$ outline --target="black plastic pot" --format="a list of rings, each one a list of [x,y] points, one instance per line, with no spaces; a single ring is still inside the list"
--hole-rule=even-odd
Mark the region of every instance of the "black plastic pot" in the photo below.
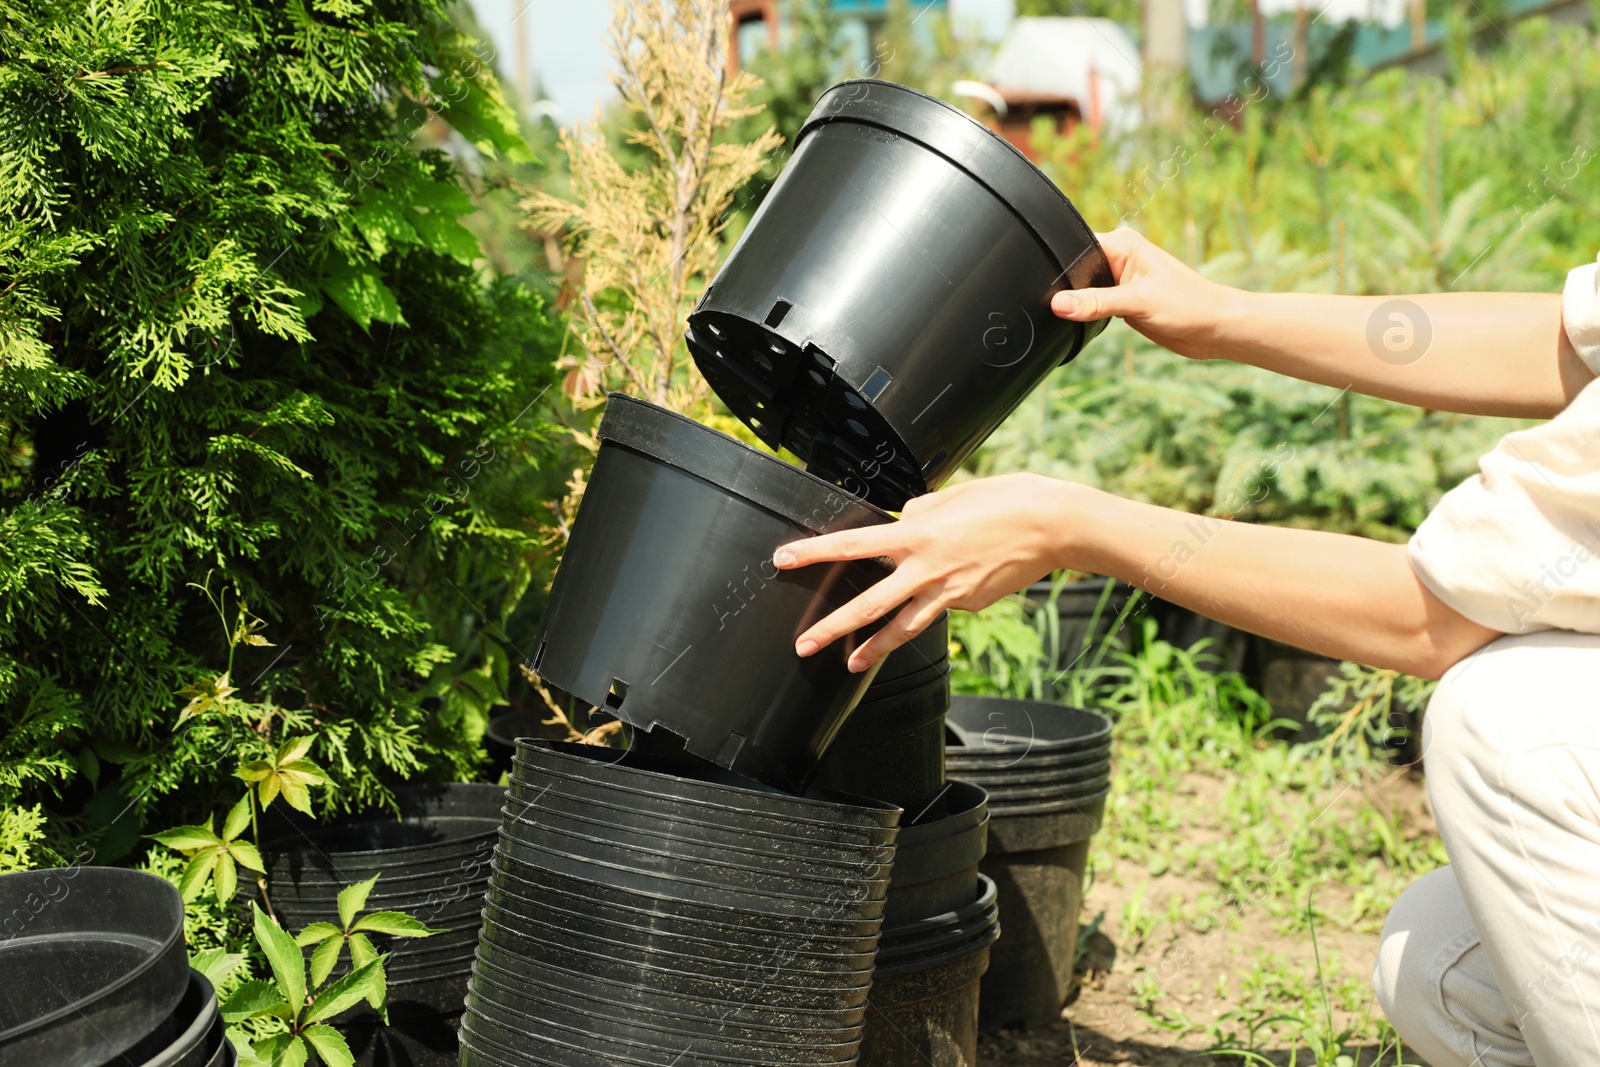
[[[1103,327],[1059,320],[1048,308],[1055,291],[1115,283],[1107,261],[1092,233],[1065,196],[1015,148],[965,114],[925,94],[884,81],[848,81],[825,92],[797,137],[794,154],[690,318],[687,339],[695,361],[722,400],[770,446],[785,445],[818,473],[893,510],[942,483],[1050,371],[1073,356]]]
[[[1106,646],[1108,652],[1129,650],[1136,630],[1126,619],[1122,631],[1114,632],[1116,620],[1135,592],[1134,586],[1106,578],[1093,578],[1057,584],[1049,580],[1031,584],[1023,594],[1031,612],[1038,619],[1042,614],[1045,654],[1052,668],[1059,671],[1088,666],[1096,659],[1102,646]]]
[[[663,953],[697,966],[701,960],[716,968],[755,968],[775,980],[792,972],[828,975],[871,971],[876,941],[862,948],[839,947],[830,953],[809,942],[799,949],[758,931],[749,931],[737,926],[725,927],[723,942],[687,937],[635,922],[547,905],[531,912],[522,906],[515,910],[492,903],[485,909],[484,920],[529,937],[545,937],[545,926],[555,925],[567,932],[582,931],[586,941],[603,942],[620,957],[624,947],[636,947],[652,953]]]
[[[944,715],[950,701],[947,663],[919,684],[879,698],[875,685],[847,721],[824,758],[814,782],[843,792],[869,796],[899,805],[913,815],[937,794],[946,780]]]
[[[901,831],[883,916],[886,932],[932,916],[955,911],[974,900],[980,862],[986,849],[989,818],[986,791],[969,783],[953,781]]]
[[[608,1067],[620,1063],[636,1067],[692,1067],[696,1065],[750,1064],[755,1065],[770,1062],[760,1057],[718,1057],[681,1051],[667,1054],[623,1042],[601,1042],[593,1039],[576,1041],[548,1039],[524,1029],[505,1025],[469,1009],[462,1026],[462,1067],[511,1067],[555,1065],[562,1067]],[[854,1067],[854,1055],[845,1060],[828,1062],[818,1061],[817,1067]]]
[[[949,643],[948,634],[949,612],[944,612],[918,635],[889,654],[882,662],[865,699],[873,700],[898,693],[902,683],[910,682],[918,685],[931,676],[948,674]]]
[[[544,981],[507,970],[481,959],[475,964],[476,974],[490,984],[537,1001],[557,1004],[595,1016],[612,1013],[643,1020],[649,1028],[674,1033],[701,1035],[724,1032],[740,1041],[773,1045],[823,1045],[852,1043],[860,1038],[860,1013],[843,1016],[838,1012],[797,1013],[790,1009],[770,1009],[764,1014],[753,1016],[749,1007],[725,1000],[713,1004],[652,991],[576,979],[570,973],[546,975]]]
[[[570,876],[598,882],[602,881],[642,892],[693,897],[696,901],[765,914],[778,914],[801,918],[812,916],[820,899],[851,900],[851,912],[867,919],[881,917],[889,872],[886,866],[876,865],[855,885],[846,884],[827,896],[822,892],[808,892],[797,885],[780,888],[731,887],[725,884],[726,872],[713,865],[679,861],[670,856],[656,857],[647,862],[594,847],[593,852],[602,852],[606,858],[594,859],[584,851],[558,849],[503,837],[499,855],[521,863],[552,869]],[[782,887],[782,876],[774,876],[774,881]]]
[[[173,1012],[162,1024],[129,1050],[111,1059],[104,1067],[204,1067],[217,1053],[224,1029],[213,987],[202,973],[190,969],[185,989]]]
[[[163,1046],[176,1036],[173,1015],[190,984],[183,932],[183,905],[176,889],[162,878],[141,872],[107,868],[69,867],[0,875],[0,1018],[0,1067],[97,1067],[159,1032],[167,1034]]]
[[[545,720],[551,717],[549,709],[541,708],[510,711],[490,718],[483,740],[491,765],[485,779],[494,783],[503,774],[509,773],[518,737],[554,740],[564,739],[567,735],[566,729],[558,723],[547,726]]]
[[[478,1014],[506,1025],[526,1025],[527,1020],[536,1019],[541,1033],[567,1042],[592,1036],[669,1054],[757,1057],[770,1064],[837,1063],[854,1055],[862,1034],[860,1025],[809,1032],[798,1029],[759,1032],[704,1019],[684,1019],[659,1015],[650,1009],[620,1013],[600,999],[527,984],[520,976],[483,965],[475,970],[469,995]]]
[[[620,926],[578,913],[550,911],[541,915],[526,915],[491,907],[484,915],[486,936],[507,935],[588,956],[599,955],[644,966],[681,970],[697,976],[822,991],[863,987],[871,981],[873,952],[798,956],[778,952],[733,954],[661,934],[643,926]]]
[[[1049,702],[963,695],[952,698],[946,724],[962,743],[946,747],[947,767],[959,764],[964,768],[1026,769],[1023,765],[1047,757],[1080,752],[1098,759],[1110,751],[1111,721],[1100,713]]]
[[[521,766],[512,786],[514,796],[530,799],[547,786],[598,801],[626,802],[676,822],[713,821],[729,829],[792,839],[795,854],[833,855],[839,849],[886,860],[897,833],[901,810],[891,803],[816,788],[798,797],[694,760],[660,758],[632,751],[560,742],[524,742],[518,747]]]
[[[793,643],[807,627],[890,573],[881,561],[841,562],[779,573],[770,561],[777,547],[804,536],[891,522],[890,516],[789,464],[673,412],[613,393],[597,433],[602,441],[536,641],[532,667],[547,681],[635,726],[634,745],[689,753],[767,784],[793,790],[804,788],[831,739],[872,680],[872,671],[852,675],[845,664],[858,641],[849,637],[806,659],[794,655]]]
[[[890,872],[890,864],[834,868],[824,876],[813,875],[803,862],[789,861],[779,853],[737,857],[738,863],[700,857],[705,848],[680,839],[659,841],[659,847],[645,848],[612,840],[586,840],[577,836],[563,836],[550,828],[507,827],[501,848],[506,855],[522,862],[538,862],[539,857],[552,854],[608,868],[725,890],[729,899],[751,898],[745,903],[762,911],[773,906],[789,910],[788,901],[796,897],[808,901],[858,894],[866,903],[885,892]],[[769,904],[768,898],[782,899],[783,904]]]
[[[502,863],[491,878],[486,903],[519,914],[536,915],[548,909],[585,912],[597,918],[643,926],[671,935],[730,946],[735,939],[744,950],[757,953],[808,954],[873,953],[882,921],[836,917],[828,901],[818,901],[813,914],[796,917],[768,915],[656,895],[638,893],[615,886],[578,879],[502,857]]]
[[[854,1015],[840,1013],[839,1009],[799,1009],[779,998],[776,1004],[766,1005],[745,1000],[721,999],[699,995],[692,996],[635,981],[606,978],[589,971],[572,969],[584,965],[584,961],[575,959],[569,967],[550,965],[533,974],[525,965],[517,970],[507,969],[506,960],[516,962],[516,957],[493,945],[472,964],[476,969],[492,968],[494,973],[513,976],[525,984],[598,998],[619,1010],[632,1011],[648,1010],[668,1016],[694,1019],[700,1023],[720,1022],[754,1031],[799,1031],[823,1033],[859,1025],[863,1008],[856,1006]]]
[[[978,878],[977,891],[958,909],[886,932],[870,999],[859,1063],[865,1067],[922,1067],[927,1064],[976,1067],[980,981],[990,966],[991,947],[1002,934],[996,887],[985,877]]]
[[[421,1001],[410,998],[409,986],[388,983],[389,1024],[385,1025],[380,1015],[364,1004],[337,1017],[334,1022],[346,1038],[359,1067],[457,1067],[461,1054],[457,1031],[463,1009],[466,981],[465,976],[461,980],[462,992],[454,998],[453,1005],[443,1009],[437,1006],[437,997]]]
[[[990,849],[980,867],[996,886],[1005,927],[991,954],[991,967],[982,984],[980,1026],[985,1033],[1013,1027],[1042,1027],[1056,1020],[1071,988],[1089,840],[1102,823],[1106,793],[1096,797],[1053,805],[1018,806],[1013,812],[995,811],[991,817]]]
[[[888,844],[857,847],[808,840],[789,833],[757,827],[774,825],[771,819],[743,820],[739,811],[727,811],[728,823],[718,824],[707,810],[673,802],[662,808],[640,808],[628,803],[628,795],[614,788],[585,788],[545,777],[545,784],[537,787],[514,779],[507,805],[508,818],[514,813],[521,822],[559,824],[572,828],[609,824],[625,834],[687,840],[709,851],[724,850],[730,856],[741,854],[763,856],[778,850],[793,855],[808,868],[815,866],[820,874],[830,867],[857,870],[864,864],[892,862],[894,848]]]
[[[504,787],[483,783],[407,784],[394,790],[400,816],[385,811],[322,822],[311,819],[283,805],[274,805],[263,818],[262,833],[270,884],[279,885],[285,880],[308,889],[330,885],[336,888],[383,872],[377,891],[387,891],[386,881],[414,875],[454,871],[492,838],[504,796]]]
[[[1179,649],[1190,650],[1202,641],[1207,641],[1197,665],[1210,672],[1240,672],[1244,670],[1253,635],[1162,599],[1152,597],[1149,612],[1157,623],[1157,637]]]

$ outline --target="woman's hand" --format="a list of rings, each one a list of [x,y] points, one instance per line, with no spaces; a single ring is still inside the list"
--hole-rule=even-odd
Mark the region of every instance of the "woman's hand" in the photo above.
[[[802,658],[894,611],[894,617],[850,657],[849,668],[858,673],[920,633],[946,609],[979,610],[1060,568],[1062,532],[1069,527],[1070,499],[1078,486],[1031,474],[1013,474],[968,482],[909,501],[899,522],[803,539],[781,547],[774,555],[774,564],[783,571],[821,561],[888,557],[897,565],[894,573],[810,628],[797,640],[796,651]]]
[[[1061,291],[1052,298],[1052,310],[1060,317],[1082,323],[1117,315],[1150,340],[1177,353],[1194,358],[1213,358],[1221,326],[1238,291],[1207,279],[1130,228],[1096,235],[1106,252],[1117,286]]]

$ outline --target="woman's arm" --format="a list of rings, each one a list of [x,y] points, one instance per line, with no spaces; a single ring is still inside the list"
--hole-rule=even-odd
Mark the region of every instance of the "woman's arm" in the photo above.
[[[1339,660],[1348,659],[1432,678],[1500,634],[1458,615],[1424,587],[1409,567],[1405,547],[1329,533],[1237,523],[1131,502],[1080,485],[1023,473],[973,481],[911,501],[900,522],[802,540],[780,548],[773,561],[782,570],[827,560],[886,556],[897,563],[896,572],[805,632],[796,643],[802,657],[891,612],[891,622],[853,654],[850,669],[862,670],[924,629],[946,608],[978,610],[1057,569],[1075,569],[1120,578],[1217,620]]]
[[[1124,229],[1100,235],[1119,285],[1058,293],[1052,306],[1058,315],[1080,322],[1118,315],[1151,340],[1181,354],[1200,359],[1226,358],[1306,380],[1435,409],[1465,413],[1547,418],[1557,414],[1594,376],[1578,357],[1562,326],[1560,294],[1498,293],[1436,293],[1396,298],[1245,292],[1207,280],[1135,232]]]

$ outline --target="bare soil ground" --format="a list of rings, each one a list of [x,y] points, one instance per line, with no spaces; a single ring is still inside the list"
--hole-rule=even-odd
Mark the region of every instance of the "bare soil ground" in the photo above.
[[[1347,1047],[1357,1065],[1420,1063],[1412,1053],[1401,1059],[1371,1036],[1381,1015],[1371,996],[1369,978],[1379,941],[1381,917],[1343,925],[1333,918],[1318,923],[1315,950],[1308,932],[1283,933],[1284,911],[1257,899],[1226,908],[1218,925],[1166,919],[1184,913],[1184,904],[1216,895],[1216,882],[1170,870],[1153,877],[1137,863],[1114,858],[1101,848],[1082,914],[1087,925],[1100,915],[1098,929],[1085,925],[1080,987],[1058,1022],[1043,1030],[1009,1032],[981,1039],[979,1061],[985,1067],[1042,1067],[1128,1065],[1143,1067],[1208,1067],[1245,1062],[1239,1057],[1212,1052],[1223,1038],[1245,1039],[1250,1025],[1282,1012],[1312,1023],[1325,1035],[1347,1029],[1361,1036]],[[1332,797],[1325,817],[1336,818],[1362,804],[1399,812],[1407,838],[1434,834],[1421,778],[1401,772]],[[1224,834],[1209,803],[1217,791],[1217,782],[1192,774],[1177,789],[1193,797],[1190,841],[1204,846]],[[1290,1024],[1262,1031],[1252,1047],[1270,1063],[1318,1064]],[[1321,886],[1314,900],[1319,913],[1332,917],[1367,912],[1348,887]],[[1130,909],[1138,929],[1124,929]]]

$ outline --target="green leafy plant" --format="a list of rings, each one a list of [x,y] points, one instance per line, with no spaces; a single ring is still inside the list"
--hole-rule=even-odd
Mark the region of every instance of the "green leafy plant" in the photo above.
[[[481,754],[479,716],[436,714],[428,680],[480,671],[486,653],[457,630],[468,615],[505,650],[526,644],[549,558],[531,522],[549,449],[542,398],[563,332],[530,289],[492,273],[462,218],[475,212],[475,161],[531,159],[481,45],[460,33],[437,0],[370,6],[110,0],[92,7],[17,0],[0,23],[0,510],[0,865],[60,863],[86,840],[104,863],[133,858],[151,829],[227,824],[243,763],[258,801],[335,810],[382,807],[397,780],[471,778]],[[417,133],[453,129],[449,154]]]
[[[334,1017],[364,1001],[374,1004],[383,1004],[386,992],[383,956],[377,956],[327,984],[307,976],[307,960],[297,941],[258,907],[253,905],[253,936],[269,967],[272,979],[252,979],[239,986],[221,1007],[222,1018],[230,1025],[229,1037],[240,1054],[240,1064],[276,1067],[304,1067],[313,1052],[328,1067],[352,1067],[355,1060],[343,1035],[330,1024]],[[236,1025],[253,1021],[267,1023],[274,1032],[252,1038]]]
[[[225,902],[233,898],[237,885],[237,872],[240,867],[264,876],[265,866],[255,845],[239,837],[252,824],[253,798],[248,792],[231,809],[224,820],[220,835],[214,831],[210,820],[203,824],[182,826],[154,835],[155,840],[183,854],[188,859],[178,883],[184,900],[195,900],[208,882],[212,884],[218,901]]]
[[[422,938],[446,931],[431,928],[408,914],[397,911],[384,911],[362,914],[368,895],[380,876],[375,875],[368,880],[345,887],[337,895],[338,923],[320,922],[310,924],[295,937],[295,943],[303,948],[311,947],[310,972],[312,986],[325,982],[347,948],[352,967],[358,969],[381,958],[369,937],[375,934],[395,937]],[[372,1001],[373,1007],[382,1007],[378,1001]]]

